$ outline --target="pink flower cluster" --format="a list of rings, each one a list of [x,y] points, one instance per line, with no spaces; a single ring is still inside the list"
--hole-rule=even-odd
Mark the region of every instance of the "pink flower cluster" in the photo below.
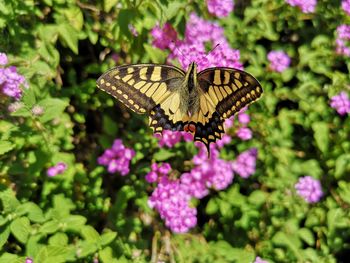
[[[261,259],[263,258],[257,257],[256,258],[254,262],[255,263],[270,263],[268,261]]]
[[[165,170],[161,171],[160,168],[164,167],[162,164],[159,168],[157,165],[152,165],[152,171],[148,175],[151,173],[155,173],[158,177],[158,184],[149,199],[148,203],[150,207],[156,209],[159,213],[161,218],[165,221],[165,225],[174,232],[178,233],[182,233],[186,232],[197,224],[197,220],[196,216],[197,212],[196,208],[190,206],[191,195],[188,192],[185,185],[181,184],[180,180],[170,180],[164,172],[166,172],[170,166],[166,166]],[[153,176],[145,176],[148,177],[154,177]]]
[[[339,26],[338,26],[336,32],[337,30],[336,47],[336,53],[340,55],[344,55],[350,57],[350,49],[347,44],[350,39],[350,26],[348,25],[343,24]]]
[[[129,173],[130,169],[129,168],[130,162],[135,155],[135,151],[133,149],[127,148],[123,145],[122,140],[118,139],[116,139],[110,149],[106,149],[104,153],[98,159],[98,164],[106,166],[109,173],[114,173],[118,172],[123,176],[124,176]]]
[[[168,48],[170,51],[169,59],[177,59],[185,70],[189,64],[194,60],[198,65],[198,69],[199,71],[209,67],[215,67],[219,66],[224,67],[230,67],[242,69],[243,67],[239,60],[240,60],[240,54],[239,50],[232,49],[224,35],[224,29],[216,23],[205,20],[192,13],[189,20],[186,25],[185,36],[184,40],[179,40],[174,29],[169,24],[165,24],[163,28],[161,28],[157,25],[152,31],[151,33],[154,38],[153,45],[162,49]],[[206,43],[211,43],[212,51],[206,55]]]
[[[56,165],[49,168],[48,167],[47,174],[49,177],[53,177],[59,174],[62,174],[67,168],[67,164],[66,164],[63,162],[58,162]]]
[[[185,142],[193,141],[193,135],[190,133],[182,131],[178,131],[164,130],[161,135],[157,133],[157,134],[153,135],[158,139],[159,139],[158,144],[160,147],[168,146],[167,147],[171,148],[176,144],[181,141],[182,138]]]
[[[315,10],[317,4],[317,0],[286,0],[287,3],[292,6],[296,6],[300,8],[303,13],[313,13]]]
[[[17,71],[16,67],[12,66],[8,67],[0,67],[0,91],[4,94],[17,100],[19,100],[22,96],[22,91],[21,86],[27,87],[28,85],[25,80],[24,76],[21,75],[17,73]],[[8,59],[5,53],[0,53],[0,66],[4,66],[8,63]]]
[[[153,163],[151,166],[151,170],[145,177],[147,182],[152,183],[157,182],[159,178],[168,175],[171,170],[171,167],[169,163],[163,163],[159,166],[157,163]]]
[[[207,0],[207,6],[209,13],[215,16],[220,17],[225,17],[227,16],[233,11],[234,7],[234,1],[232,0]]]
[[[236,136],[242,140],[250,140],[253,136],[252,130],[247,127],[247,126],[250,121],[250,117],[246,112],[248,108],[249,107],[244,107],[238,114],[239,127],[237,125]],[[225,120],[225,128],[226,130],[229,129],[234,126],[234,116],[233,116],[230,118]]]
[[[337,95],[332,97],[330,102],[330,106],[335,109],[338,113],[338,114],[342,115],[349,114],[350,112],[350,100],[347,94],[343,91],[344,92],[341,92]]]
[[[319,201],[323,195],[322,187],[320,181],[313,178],[314,177],[308,176],[304,176],[306,177],[301,177],[295,185],[295,189],[297,190],[298,195],[300,195],[306,202],[311,203],[315,203]]]
[[[245,151],[239,155],[233,163],[232,165],[233,171],[243,178],[247,178],[251,176],[254,172],[255,174],[256,165],[257,153],[258,153],[256,148],[252,148],[246,151]]]
[[[271,70],[278,72],[282,72],[288,68],[291,62],[291,60],[290,58],[285,52],[281,51],[270,51],[267,56],[268,60],[269,60],[270,64],[269,66]]]
[[[350,0],[343,0],[341,4],[342,8],[347,14],[348,15],[350,16]]]

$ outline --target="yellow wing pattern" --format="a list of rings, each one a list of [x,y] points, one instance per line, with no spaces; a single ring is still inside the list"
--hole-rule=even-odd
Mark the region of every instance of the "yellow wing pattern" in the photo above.
[[[223,121],[233,115],[246,106],[258,99],[261,95],[263,91],[261,86],[257,80],[248,73],[240,70],[229,68],[211,68],[200,72],[198,75],[198,82],[200,90],[199,95],[200,107],[198,113],[193,115],[188,123],[195,125],[194,140],[203,142],[208,149],[210,143],[219,140],[224,132]]]

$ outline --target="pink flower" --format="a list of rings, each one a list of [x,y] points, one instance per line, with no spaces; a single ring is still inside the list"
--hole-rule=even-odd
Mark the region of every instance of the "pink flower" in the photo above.
[[[331,99],[330,106],[335,109],[339,113],[337,114],[344,115],[350,113],[350,100],[347,94],[343,91],[344,92],[341,92],[337,95],[332,97]]]
[[[232,165],[233,171],[243,178],[247,178],[251,176],[251,175],[255,173],[256,165],[257,154],[257,150],[256,148],[252,148],[240,154],[233,163]]]
[[[261,259],[263,258],[257,257],[256,258],[254,262],[255,263],[270,263],[268,261]]]
[[[341,4],[342,8],[347,14],[348,15],[350,16],[350,0],[343,0]]]
[[[160,141],[158,143],[159,147],[163,147],[166,146],[170,148],[171,148],[176,144],[180,142],[182,138],[186,142],[194,140],[193,139],[193,135],[190,133],[185,132],[183,131],[179,131],[163,130],[162,135],[157,134],[153,135]]]
[[[292,6],[296,6],[300,8],[301,9],[303,13],[313,13],[315,10],[317,3],[317,1],[315,0],[286,0],[287,3]]]
[[[62,174],[67,168],[67,164],[64,163],[64,162],[60,162],[58,163],[54,166],[53,167],[49,167],[47,170],[47,174],[49,177],[53,177],[59,174]]]
[[[153,45],[154,46],[158,48],[163,50],[167,48],[169,48],[170,44],[176,41],[177,39],[177,33],[170,23],[165,23],[162,29],[157,24],[151,31],[151,35],[152,35],[154,39],[152,43]]]
[[[267,56],[268,59],[270,63],[270,66],[271,70],[278,72],[282,72],[290,66],[291,60],[290,58],[285,52],[281,51],[270,51]]]
[[[249,140],[253,137],[252,132],[249,128],[245,127],[243,127],[239,128],[236,132],[237,137],[241,138],[239,139],[246,141],[244,140]]]
[[[350,57],[350,49],[348,46],[348,42],[350,39],[350,26],[348,25],[343,24],[339,26],[338,25],[336,32],[337,32],[336,47],[336,53],[340,55],[344,55]]]
[[[1,53],[0,51],[0,65],[6,65],[8,63],[8,59],[6,54],[5,53]]]
[[[297,190],[298,195],[300,195],[306,202],[311,203],[315,203],[319,201],[323,195],[322,187],[320,181],[313,178],[314,177],[308,176],[304,176],[306,177],[301,177],[295,185],[295,189]]]
[[[130,172],[130,167],[129,169],[130,162],[135,155],[135,151],[133,149],[127,148],[123,145],[122,140],[118,139],[116,139],[110,149],[106,149],[104,153],[98,158],[98,164],[106,166],[109,173],[114,173],[118,172],[123,176],[124,176]]]
[[[234,4],[233,0],[207,0],[207,6],[209,13],[210,13],[218,17],[225,17],[229,15],[233,10],[234,6]]]

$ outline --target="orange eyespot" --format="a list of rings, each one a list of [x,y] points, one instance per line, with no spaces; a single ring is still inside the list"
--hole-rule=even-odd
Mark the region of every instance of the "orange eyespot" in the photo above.
[[[186,124],[184,127],[184,131],[192,133],[195,133],[196,129],[196,126],[193,124]]]

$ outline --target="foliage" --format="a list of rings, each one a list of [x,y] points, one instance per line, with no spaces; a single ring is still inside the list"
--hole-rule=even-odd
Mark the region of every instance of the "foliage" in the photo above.
[[[281,0],[235,1],[234,11],[226,17],[218,19],[209,14],[205,2],[176,0],[94,1],[59,0],[23,1],[10,0],[0,3],[0,51],[7,54],[9,61],[27,80],[29,88],[23,88],[22,104],[15,112],[7,111],[12,99],[0,94],[1,117],[0,122],[0,229],[0,262],[22,262],[29,257],[35,262],[138,262],[163,260],[175,262],[252,262],[257,256],[273,262],[344,262],[349,257],[350,223],[350,129],[349,114],[341,116],[329,105],[330,98],[342,91],[349,93],[349,57],[335,53],[336,28],[341,24],[350,24],[350,20],[337,1],[318,1],[315,13],[305,13]],[[210,195],[191,204],[197,208],[198,225],[187,234],[176,234],[169,232],[157,214],[146,204],[154,187],[144,179],[154,162],[169,162],[173,170],[174,177],[193,168],[192,157],[197,151],[192,142],[181,142],[172,147],[159,147],[148,126],[146,117],[132,113],[111,97],[96,89],[95,81],[103,72],[117,64],[138,63],[165,63],[169,51],[153,48],[150,30],[158,24],[170,22],[180,36],[184,37],[186,22],[193,11],[205,19],[217,21],[225,30],[225,35],[233,49],[239,49],[245,69],[259,80],[264,90],[263,98],[249,108],[253,138],[247,142],[236,137],[220,151],[223,160],[233,160],[242,152],[254,146],[258,151],[257,171],[247,179],[241,178],[236,174],[232,183],[227,189],[219,191],[211,190]],[[110,174],[96,162],[106,148],[111,146],[115,138],[121,138],[126,146],[135,150],[128,175]],[[309,204],[299,197],[293,187],[300,177],[307,175],[321,181],[324,195],[319,203]],[[284,50],[291,58],[291,65],[280,73],[270,69],[267,55],[272,50]],[[47,169],[62,161],[68,166],[64,172],[53,177],[47,176]],[[38,106],[44,110],[41,114],[32,109]]]

